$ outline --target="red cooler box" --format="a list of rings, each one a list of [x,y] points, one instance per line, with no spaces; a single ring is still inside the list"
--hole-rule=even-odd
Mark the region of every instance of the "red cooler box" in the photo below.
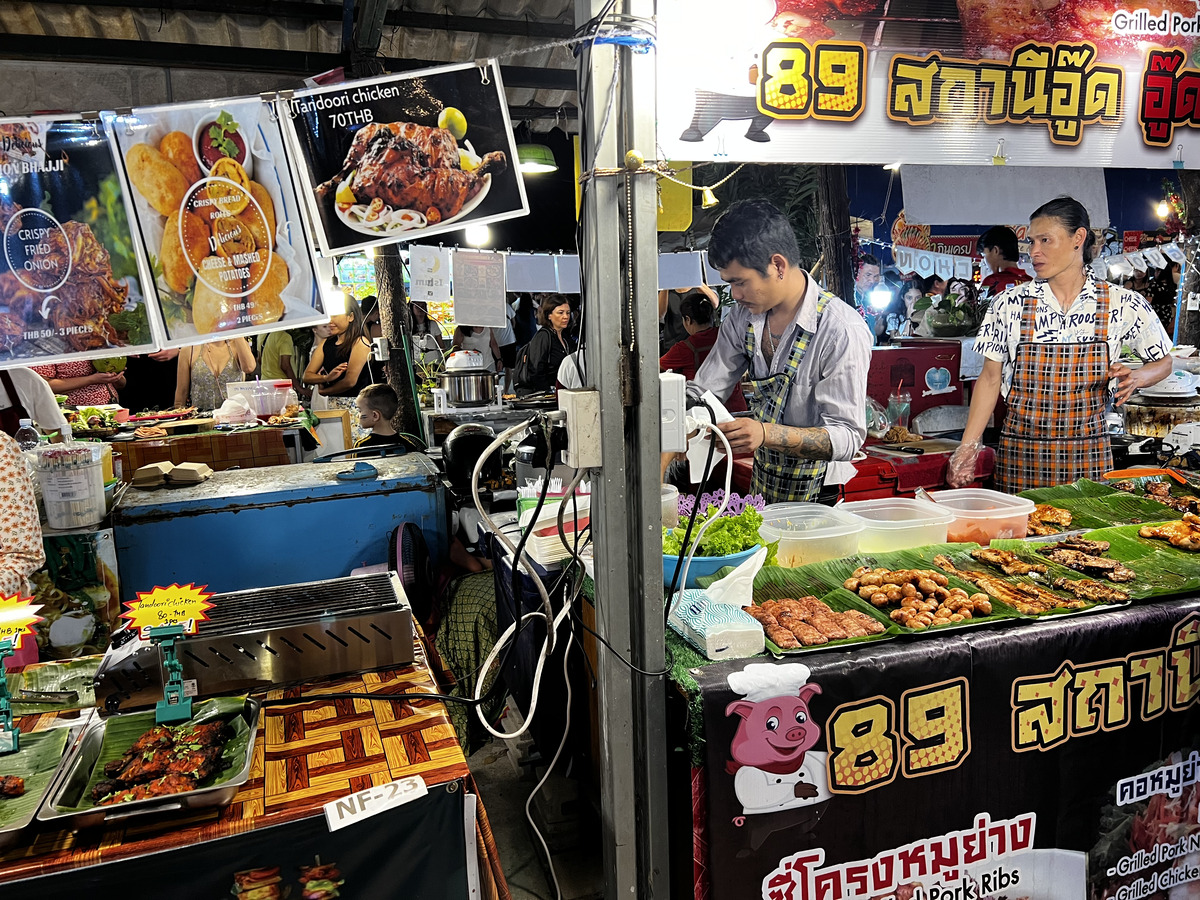
[[[897,346],[881,346],[873,349],[868,377],[867,392],[870,397],[886,408],[890,395],[900,383],[911,396],[910,425],[911,418],[927,409],[947,405],[960,405],[964,403],[962,385],[959,375],[962,346],[958,340],[913,339],[904,340]]]

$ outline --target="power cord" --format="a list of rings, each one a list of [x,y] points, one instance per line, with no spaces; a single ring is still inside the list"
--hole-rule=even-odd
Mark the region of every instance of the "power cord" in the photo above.
[[[705,531],[723,514],[729,503],[729,497],[732,486],[731,482],[733,465],[732,451],[729,443],[723,432],[713,424],[709,422],[698,421],[697,424],[707,429],[724,444],[727,462],[725,484],[722,501],[716,512],[703,523],[692,544],[683,568],[682,583],[686,589],[688,571]],[[693,508],[693,522],[696,510]],[[672,601],[676,595],[672,595]],[[697,507],[699,498],[697,497]]]

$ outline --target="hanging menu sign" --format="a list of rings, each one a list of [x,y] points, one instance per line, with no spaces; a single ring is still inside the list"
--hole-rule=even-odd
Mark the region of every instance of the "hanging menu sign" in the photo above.
[[[291,117],[285,120],[303,162],[297,166],[300,180],[323,255],[335,256],[360,248],[416,238],[523,215],[529,211],[498,66],[493,60],[485,66],[452,66],[301,91],[282,109],[290,109]]]
[[[270,105],[256,98],[142,108],[113,122],[112,133],[119,148],[148,265],[153,275],[155,299],[167,332],[165,346],[184,346],[210,335],[228,336],[302,327],[327,321],[315,272],[315,263],[284,150],[283,133]]]
[[[4,249],[0,259],[0,367],[122,355],[156,349],[139,275],[135,243],[130,232],[123,192],[109,144],[98,121],[43,117],[0,120],[0,224]]]

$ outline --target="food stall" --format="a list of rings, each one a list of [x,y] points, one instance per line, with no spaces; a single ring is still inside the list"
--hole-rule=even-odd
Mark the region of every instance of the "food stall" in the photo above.
[[[1073,512],[1071,543],[1064,525],[1037,520],[1041,544],[1027,542],[1025,525],[985,547],[962,543],[862,549],[852,556],[757,572],[746,619],[685,596],[677,616],[698,645],[670,633],[672,733],[688,750],[675,756],[671,790],[676,851],[690,838],[690,860],[671,869],[678,895],[720,898],[1089,898],[1186,896],[1195,890],[1195,671],[1192,658],[1200,569],[1190,541],[1195,488],[1175,483],[1166,493],[1181,509],[1101,485],[1079,484],[1028,495],[1029,501]],[[1118,4],[1055,3],[1023,7],[962,1],[930,11],[884,4],[770,4],[737,18],[709,3],[658,5],[658,141],[666,158],[699,161],[862,163],[896,168],[961,166],[977,187],[941,197],[967,210],[962,221],[1013,222],[1063,189],[1050,190],[1015,219],[989,209],[989,198],[1009,200],[1033,166],[1052,183],[1057,172],[1114,166],[1172,169],[1194,164],[1196,137],[1179,101],[1196,33],[1192,4],[1128,13]],[[875,399],[883,406],[900,379],[887,377],[904,345],[878,352]],[[905,387],[961,390],[963,349],[949,343],[956,362],[931,382],[905,379]],[[766,654],[712,661],[703,655],[755,639],[766,642]],[[953,274],[951,255],[931,253],[910,272]],[[822,234],[820,249],[832,253],[842,235]],[[714,49],[710,23],[719,17],[722,41]],[[1176,407],[1160,421],[1187,421]],[[713,51],[694,61],[697,45]]]

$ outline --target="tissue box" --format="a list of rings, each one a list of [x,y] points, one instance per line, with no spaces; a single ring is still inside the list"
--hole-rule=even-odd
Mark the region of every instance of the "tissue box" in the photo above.
[[[714,601],[702,590],[689,589],[684,591],[672,610],[669,621],[673,629],[709,659],[716,660],[744,658],[762,653],[765,648],[765,634],[759,622],[739,607]]]

